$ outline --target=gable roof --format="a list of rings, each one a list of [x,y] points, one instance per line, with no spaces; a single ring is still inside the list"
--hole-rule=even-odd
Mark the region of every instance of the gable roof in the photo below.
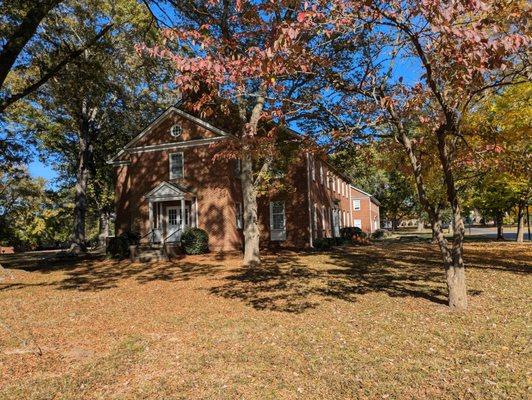
[[[356,190],[361,193],[369,197],[372,202],[377,205],[379,206],[382,204],[371,194],[370,194],[351,184],[351,188]]]
[[[181,198],[190,193],[183,188],[173,183],[168,182],[164,181],[159,184],[153,189],[144,196],[144,198],[149,199],[167,199],[171,198],[174,199]]]
[[[173,112],[197,124],[221,137],[228,137],[233,136],[226,132],[212,125],[207,122],[188,113],[174,106],[170,106],[158,116],[136,136],[132,139],[115,155],[106,162],[109,164],[119,164],[123,163],[116,159],[127,153],[127,149],[130,148],[141,139],[147,135],[151,130],[157,126],[169,115]]]

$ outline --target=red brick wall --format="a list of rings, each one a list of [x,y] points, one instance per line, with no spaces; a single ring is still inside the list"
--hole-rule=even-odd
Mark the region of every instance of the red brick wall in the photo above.
[[[349,192],[347,182],[336,174],[328,165],[321,160],[315,157],[310,157],[311,173],[311,190],[312,222],[314,229],[314,237],[332,237],[332,221],[331,210],[336,207],[340,212],[340,227],[349,226]],[[312,173],[312,165],[314,165],[314,173]],[[313,216],[316,212],[316,218]]]
[[[376,229],[373,221],[377,220],[378,225],[377,230],[380,226],[379,206],[372,202],[370,196],[367,195],[354,188],[351,188],[351,200],[360,199],[361,210],[355,211],[352,205],[352,224],[354,227],[354,220],[358,219],[361,220],[362,225],[361,228],[364,232],[369,233],[373,233]]]
[[[132,164],[117,167],[116,204],[116,233],[120,234],[128,230],[139,231],[142,236],[150,231],[148,201],[142,197],[163,181],[169,181],[187,189],[197,197],[198,211],[198,226],[209,233],[211,250],[233,250],[242,248],[243,240],[242,230],[237,229],[236,218],[236,202],[242,203],[240,182],[234,171],[234,160],[216,159],[215,155],[219,149],[214,145],[204,145],[170,150],[153,151],[125,156]],[[261,246],[303,247],[309,244],[309,223],[305,156],[300,162],[295,164],[286,177],[285,190],[276,191],[259,198],[259,221],[261,229]],[[270,200],[285,201],[287,232],[286,241],[270,243],[270,217],[269,206]],[[175,122],[175,115],[162,122],[132,147],[151,145],[177,141],[169,133],[170,128]],[[180,120],[183,132],[180,138],[188,140],[212,137],[213,133],[186,120]],[[173,152],[184,152],[184,179],[169,180],[169,155]]]

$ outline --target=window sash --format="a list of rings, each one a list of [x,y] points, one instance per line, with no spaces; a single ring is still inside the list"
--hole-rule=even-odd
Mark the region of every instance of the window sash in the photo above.
[[[361,208],[361,201],[358,199],[354,199],[353,202],[353,209],[356,210],[360,210]]]
[[[272,230],[285,230],[285,207],[284,202],[280,201],[271,202],[271,224]]]
[[[169,155],[170,173],[170,179],[174,179],[183,178],[184,176],[184,156],[182,152],[178,153],[172,153]]]

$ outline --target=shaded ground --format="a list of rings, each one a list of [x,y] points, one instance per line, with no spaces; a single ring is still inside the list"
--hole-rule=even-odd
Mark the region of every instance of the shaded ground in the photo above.
[[[0,262],[14,275],[0,282],[0,398],[60,399],[211,399],[215,398],[274,399],[307,399],[340,398],[383,399],[528,398],[530,383],[530,311],[532,246],[512,243],[468,243],[466,247],[471,310],[467,313],[450,313],[445,305],[446,288],[437,249],[426,243],[397,241],[322,254],[292,253],[267,256],[263,268],[250,270],[239,268],[239,257],[216,255],[188,257],[174,262],[148,265],[91,258],[80,260],[42,258],[42,254],[0,256]]]

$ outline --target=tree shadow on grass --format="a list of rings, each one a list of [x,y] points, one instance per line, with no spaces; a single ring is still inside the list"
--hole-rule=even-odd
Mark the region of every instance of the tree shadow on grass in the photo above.
[[[360,296],[370,293],[384,293],[391,297],[408,297],[424,299],[437,304],[447,304],[447,291],[443,269],[440,262],[427,259],[427,252],[433,251],[424,246],[413,246],[413,253],[405,253],[380,246],[376,246],[335,251],[318,256],[314,254],[284,254],[280,257],[268,257],[259,268],[240,268],[224,278],[226,282],[222,285],[210,289],[211,293],[225,298],[238,299],[256,309],[298,313],[317,307],[321,302],[338,299],[349,302],[355,302]],[[470,295],[479,295],[480,291],[470,290]],[[316,262],[319,256],[320,262]]]
[[[46,274],[60,270],[64,272],[64,277],[56,281],[36,283],[18,283],[0,282],[0,290],[16,290],[34,286],[51,286],[61,290],[96,291],[111,289],[117,287],[120,282],[129,279],[134,279],[139,283],[144,284],[154,281],[166,281],[173,282],[190,280],[198,277],[216,274],[222,269],[221,265],[201,261],[195,262],[178,259],[165,262],[147,263],[132,263],[128,260],[114,260],[91,254],[81,257],[58,258],[37,256],[31,257],[13,257],[13,261],[4,266],[14,269],[19,269]]]

